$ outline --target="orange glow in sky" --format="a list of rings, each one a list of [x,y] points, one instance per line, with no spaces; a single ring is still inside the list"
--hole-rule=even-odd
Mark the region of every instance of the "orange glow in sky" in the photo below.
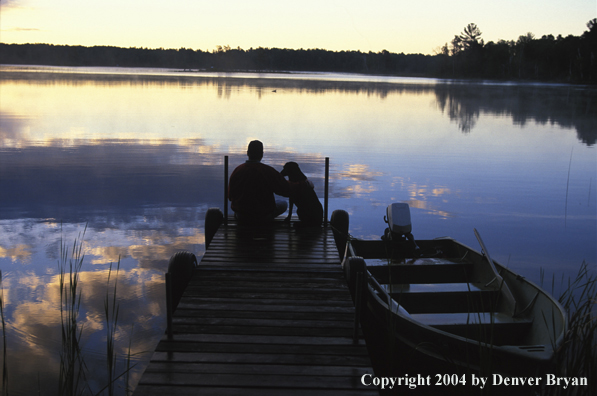
[[[172,0],[168,1],[140,0],[112,0],[85,2],[70,0],[1,0],[0,19],[0,41],[4,43],[46,43],[60,45],[106,45],[122,47],[171,48],[187,48],[213,51],[218,45],[246,49],[258,47],[304,49],[318,48],[336,51],[347,50],[382,51],[431,54],[462,31],[467,24],[474,23],[482,30],[484,41],[513,40],[530,32],[539,38],[543,35],[580,35],[587,30],[586,23],[597,16],[596,0],[528,0],[523,2],[514,0],[492,1],[466,0],[413,2],[409,0],[304,0],[300,2],[282,2],[275,0],[208,0]]]

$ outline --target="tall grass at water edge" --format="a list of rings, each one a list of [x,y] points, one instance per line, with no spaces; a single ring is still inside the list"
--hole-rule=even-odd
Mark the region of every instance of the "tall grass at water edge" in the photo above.
[[[62,338],[62,344],[59,385],[59,395],[100,395],[106,393],[110,396],[115,394],[115,384],[121,377],[125,376],[125,387],[124,391],[127,396],[130,392],[128,384],[130,371],[135,365],[131,366],[131,342],[129,341],[128,353],[126,357],[126,370],[118,375],[116,371],[116,363],[118,358],[115,346],[116,334],[118,325],[119,305],[117,296],[118,276],[120,269],[120,257],[115,272],[113,288],[110,283],[113,272],[113,267],[111,263],[108,273],[106,295],[104,301],[104,309],[106,332],[106,364],[107,384],[98,391],[94,391],[89,387],[88,372],[80,345],[81,336],[83,332],[83,326],[77,323],[80,305],[81,293],[78,287],[80,274],[84,258],[82,251],[83,239],[85,231],[75,240],[69,260],[65,243],[61,243],[60,279]],[[66,274],[67,262],[69,272]]]
[[[79,286],[80,274],[84,256],[82,252],[82,241],[85,231],[83,231],[78,244],[75,238],[69,259],[69,250],[65,242],[61,240],[60,249],[59,274],[60,301],[61,333],[60,365],[58,391],[59,395],[72,395],[77,394],[85,388],[86,380],[85,376],[86,370],[80,343],[83,330],[83,326],[78,323],[81,297],[81,292]]]
[[[108,272],[107,289],[104,304],[105,323],[107,331],[106,342],[106,363],[107,383],[102,389],[95,391],[91,389],[89,371],[86,365],[81,344],[81,339],[84,331],[83,325],[79,322],[79,314],[81,305],[81,290],[79,282],[84,259],[83,248],[83,239],[86,231],[83,231],[69,249],[65,242],[61,240],[60,248],[59,273],[60,305],[61,331],[60,362],[57,394],[61,396],[98,395],[107,394],[111,396],[115,395],[115,385],[120,378],[124,377],[125,387],[124,391],[126,395],[131,393],[129,386],[129,374],[135,365],[131,365],[131,351],[132,329],[126,358],[126,369],[118,375],[116,369],[117,355],[115,345],[116,334],[118,322],[119,306],[117,295],[117,284],[120,265],[120,258],[117,265],[113,287],[111,291],[110,281],[113,272],[112,263]],[[4,312],[4,299],[0,272],[0,313],[2,325],[3,356],[2,395],[9,396],[7,350],[7,341]],[[41,395],[41,384],[38,391]]]
[[[583,262],[575,278],[568,279],[567,284],[562,277],[562,292],[558,300],[566,311],[568,322],[568,327],[561,347],[556,350],[554,360],[554,371],[549,373],[557,377],[580,378],[586,378],[589,386],[579,386],[566,388],[559,386],[545,386],[537,389],[531,390],[529,394],[536,394],[544,396],[566,396],[597,395],[597,274],[591,271],[588,264]],[[487,356],[481,356],[482,371],[491,374],[491,341],[486,351],[480,341],[480,352],[487,352]],[[388,311],[389,333],[393,335],[397,325]],[[389,348],[395,347],[393,337],[389,337]],[[544,283],[544,271],[540,270],[541,287]],[[552,280],[552,295],[555,295],[555,276]],[[486,339],[492,340],[493,325]],[[492,388],[488,387],[485,393],[492,393]],[[393,264],[388,258],[388,268]],[[428,345],[420,345],[420,347],[431,347]],[[552,337],[555,343],[556,334]],[[446,361],[451,360],[446,355]],[[393,364],[392,360],[386,363]],[[391,271],[389,271],[391,284]]]
[[[125,393],[128,395],[131,390],[129,387],[129,375],[131,370],[135,365],[131,366],[131,361],[132,335],[134,324],[131,327],[131,334],[129,339],[128,352],[126,358],[126,370],[117,376],[116,365],[118,357],[116,352],[115,343],[118,322],[118,318],[120,309],[117,300],[117,289],[118,275],[120,268],[120,258],[117,265],[113,289],[112,293],[110,293],[110,280],[112,273],[112,263],[110,266],[107,282],[107,291],[104,303],[104,311],[106,322],[107,335],[106,344],[106,357],[108,377],[108,384],[97,393],[99,394],[107,390],[109,396],[113,396],[115,392],[114,384],[124,375]]]
[[[1,395],[8,395],[8,383],[7,360],[7,356],[6,333],[6,327],[4,313],[4,296],[2,284],[2,274],[0,270],[0,315],[2,327],[3,358],[2,371],[2,384]]]
[[[565,395],[597,395],[597,274],[591,271],[587,263],[583,262],[575,279],[569,279],[566,285],[562,279],[564,290],[559,299],[560,304],[565,308],[568,318],[568,328],[565,334],[562,346],[556,353],[556,370],[554,374],[558,377],[586,377],[588,386],[570,387],[566,389],[554,386],[545,388],[543,394],[548,396]],[[552,294],[555,287],[555,278],[552,278]],[[543,284],[544,273],[542,270],[541,279]]]

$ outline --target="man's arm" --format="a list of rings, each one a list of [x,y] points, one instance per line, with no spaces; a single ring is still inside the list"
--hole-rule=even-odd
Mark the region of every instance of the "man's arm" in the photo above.
[[[270,166],[270,175],[269,175],[273,191],[276,194],[285,197],[290,197],[290,184],[277,170]]]

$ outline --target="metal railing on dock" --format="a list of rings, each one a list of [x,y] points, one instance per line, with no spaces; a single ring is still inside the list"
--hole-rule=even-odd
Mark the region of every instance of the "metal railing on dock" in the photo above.
[[[327,226],[328,221],[329,199],[329,170],[330,164],[329,157],[325,157],[324,180],[324,218],[323,220],[324,226]],[[224,158],[224,199],[223,212],[224,224],[227,224],[229,215],[228,216],[229,200],[228,192],[229,174],[229,156],[225,155]]]
[[[208,217],[215,220],[217,230],[205,240],[208,247],[199,264],[192,271],[192,275],[179,303],[175,304],[175,297],[171,297],[172,313],[168,315],[168,331],[158,345],[150,362],[134,394],[190,394],[297,395],[305,393],[327,395],[378,394],[377,388],[364,386],[360,380],[363,375],[373,373],[366,345],[355,320],[355,308],[343,274],[331,227],[297,228],[283,221],[275,221],[267,226],[249,227],[237,224],[233,217],[212,211]],[[170,291],[175,287],[175,281],[168,275]],[[326,159],[326,197],[329,164]]]

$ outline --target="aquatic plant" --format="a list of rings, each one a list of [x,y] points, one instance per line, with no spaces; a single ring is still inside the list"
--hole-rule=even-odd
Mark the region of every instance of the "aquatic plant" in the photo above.
[[[125,380],[124,378],[125,386],[125,393],[127,396],[130,392],[132,394],[133,389],[129,387],[130,381],[130,373],[131,371],[136,365],[131,366],[132,350],[132,342],[133,336],[132,338],[134,327],[134,322],[131,326],[131,330],[129,338],[129,342],[127,354],[126,361]]]
[[[83,330],[83,326],[78,323],[81,295],[79,287],[80,274],[84,256],[82,246],[82,241],[87,227],[74,242],[71,250],[71,254],[69,259],[69,250],[65,242],[61,238],[60,249],[59,273],[61,334],[60,368],[58,390],[58,395],[73,395],[81,393],[85,383],[85,364],[82,353],[80,343]]]
[[[61,329],[62,339],[60,355],[59,395],[97,395],[102,394],[107,390],[110,396],[115,394],[115,383],[122,377],[126,375],[125,391],[128,395],[128,374],[136,365],[131,366],[132,332],[126,359],[126,370],[117,375],[116,370],[117,355],[115,346],[116,334],[118,325],[119,307],[117,293],[118,276],[120,268],[120,257],[117,264],[113,289],[110,285],[113,269],[111,264],[108,272],[107,289],[104,304],[105,321],[107,333],[106,342],[107,373],[108,379],[107,384],[97,392],[92,392],[87,375],[88,371],[81,346],[81,338],[83,334],[83,326],[78,321],[81,299],[81,292],[79,283],[84,257],[82,245],[85,231],[73,243],[70,256],[66,245],[61,242],[59,269],[59,281],[61,301]]]
[[[3,355],[2,380],[2,395],[8,396],[8,380],[7,357],[6,327],[4,313],[4,296],[2,284],[2,274],[0,270],[0,315],[2,326]]]
[[[111,304],[110,301],[110,279],[112,272],[112,263],[110,266],[107,283],[108,285],[106,296],[104,302],[104,308],[107,332],[106,351],[108,375],[108,392],[110,396],[113,396],[114,392],[114,383],[116,360],[117,356],[115,352],[114,344],[116,331],[118,322],[119,306],[116,302],[118,274],[120,267],[120,259],[119,257],[116,273]]]
[[[128,350],[125,360],[126,369],[121,373],[117,375],[116,370],[118,358],[115,345],[120,307],[117,301],[117,290],[118,276],[120,268],[120,258],[119,258],[114,279],[114,285],[111,289],[110,282],[113,270],[111,262],[108,274],[106,295],[104,301],[104,309],[106,328],[106,359],[108,379],[108,383],[96,393],[100,394],[107,390],[110,396],[115,395],[115,385],[118,380],[124,376],[124,380],[125,384],[124,388],[125,394],[129,394],[129,376],[130,372],[137,364],[131,366],[132,352],[132,334],[134,323],[131,327],[131,334],[129,339]]]
[[[558,300],[566,310],[568,317],[568,327],[562,347],[556,351],[556,370],[554,374],[558,377],[579,378],[586,378],[589,386],[581,386],[564,388],[557,386],[547,387],[543,390],[545,395],[597,395],[597,274],[591,271],[587,262],[583,262],[575,279],[569,279],[565,289]],[[556,284],[552,278],[552,288]]]

